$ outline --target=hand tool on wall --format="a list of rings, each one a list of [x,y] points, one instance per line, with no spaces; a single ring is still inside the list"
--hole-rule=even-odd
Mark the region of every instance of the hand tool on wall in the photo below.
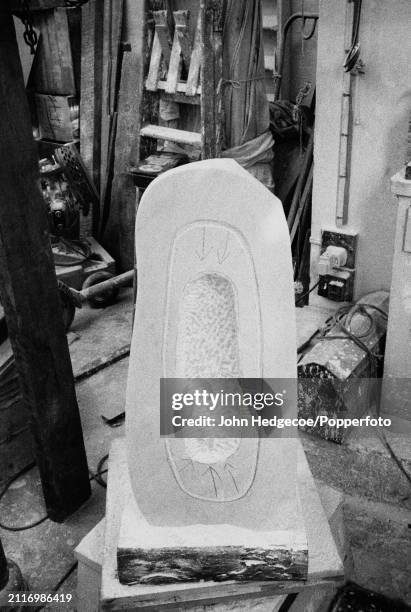
[[[305,26],[307,21],[311,22],[311,29],[307,32],[309,33],[303,32],[303,40],[309,40],[314,35],[317,21],[319,17],[317,13],[308,13],[296,12],[291,15],[284,24],[283,30],[283,34],[281,38],[281,43],[279,51],[279,57],[278,70],[274,77],[274,101],[278,100],[280,96],[281,82],[282,82],[287,36],[288,32],[294,21],[301,19],[303,22],[303,29]]]
[[[359,34],[359,30],[361,15],[362,0],[350,0],[354,2],[354,11],[353,20],[352,37],[351,46],[346,55],[343,67],[344,67],[345,72],[349,72],[355,68],[357,63],[359,59],[360,51],[360,44],[358,40]]]

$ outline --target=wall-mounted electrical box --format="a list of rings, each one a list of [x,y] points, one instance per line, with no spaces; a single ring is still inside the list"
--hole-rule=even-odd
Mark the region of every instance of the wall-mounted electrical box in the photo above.
[[[318,295],[332,300],[341,302],[346,301],[353,301],[353,296],[356,252],[358,235],[355,233],[327,230],[323,230],[322,234],[320,258],[318,268],[319,276]]]

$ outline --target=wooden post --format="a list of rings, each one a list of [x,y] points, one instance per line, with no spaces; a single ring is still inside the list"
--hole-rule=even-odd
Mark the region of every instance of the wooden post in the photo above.
[[[97,190],[100,190],[101,133],[102,109],[102,98],[101,85],[103,65],[103,36],[104,4],[99,0],[91,0],[82,7],[81,65],[80,127],[80,151],[86,167],[92,177]],[[99,219],[95,218],[93,222],[94,235],[98,230]],[[97,218],[100,211],[95,211]]]
[[[9,2],[0,4],[0,125],[1,141],[0,166],[0,290],[23,397],[29,410],[38,467],[40,472],[47,511],[52,520],[60,521],[79,507],[90,496],[90,485],[80,419],[75,393],[71,363],[64,328],[60,301],[49,240],[45,206],[38,184],[38,164],[12,17]]]
[[[9,578],[9,571],[8,564],[4,551],[1,540],[0,541],[0,591],[7,585]]]
[[[201,72],[200,76],[202,92],[201,117],[202,141],[202,159],[220,157],[222,134],[221,126],[222,122],[222,28],[223,0],[200,0],[202,41],[201,46],[202,53]]]
[[[145,59],[143,46],[144,36],[145,10],[144,3],[136,3],[132,0],[125,0],[124,5],[125,15],[123,37],[124,35],[122,66],[117,108],[118,114],[114,146],[115,147],[110,202],[110,212],[105,230],[102,236],[102,243],[114,257],[118,265],[120,271],[128,270],[133,267],[134,257],[135,193],[134,181],[129,173],[129,168],[138,162],[140,141],[139,137],[141,114],[141,101],[143,85],[143,71]]]

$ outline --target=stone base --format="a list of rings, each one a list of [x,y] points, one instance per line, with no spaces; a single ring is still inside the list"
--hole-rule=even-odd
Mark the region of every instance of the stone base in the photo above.
[[[131,546],[125,546],[123,535],[120,542],[121,519],[131,493],[123,440],[118,440],[113,443],[110,455],[107,498],[106,527],[101,590],[101,602],[102,610],[112,610],[114,605],[127,609],[152,606],[156,609],[172,604],[205,603],[211,601],[239,600],[259,597],[264,598],[299,592],[306,589],[329,589],[334,585],[341,584],[344,578],[343,567],[313,480],[302,451],[299,457],[299,473],[300,495],[304,516],[308,542],[308,569],[306,581],[291,579],[236,581],[231,578],[223,582],[209,580],[163,584],[149,584],[139,583],[132,586],[120,583],[117,574],[117,557],[119,545],[121,543],[120,551]]]
[[[228,524],[210,525],[201,524],[176,527],[159,527],[149,524],[142,514],[132,493],[127,499],[122,518],[117,553],[118,573],[119,581],[123,584],[159,584],[210,581],[222,582],[232,580],[240,581],[263,580],[292,581],[306,581],[308,566],[307,542],[303,524],[296,526],[295,531],[259,531]]]

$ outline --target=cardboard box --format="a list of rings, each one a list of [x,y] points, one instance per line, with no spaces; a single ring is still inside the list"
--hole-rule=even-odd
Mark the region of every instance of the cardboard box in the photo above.
[[[76,135],[76,125],[79,121],[74,116],[73,108],[76,104],[76,100],[74,96],[66,96],[36,93],[35,97],[39,128],[40,138],[47,139],[63,143],[72,141]]]

